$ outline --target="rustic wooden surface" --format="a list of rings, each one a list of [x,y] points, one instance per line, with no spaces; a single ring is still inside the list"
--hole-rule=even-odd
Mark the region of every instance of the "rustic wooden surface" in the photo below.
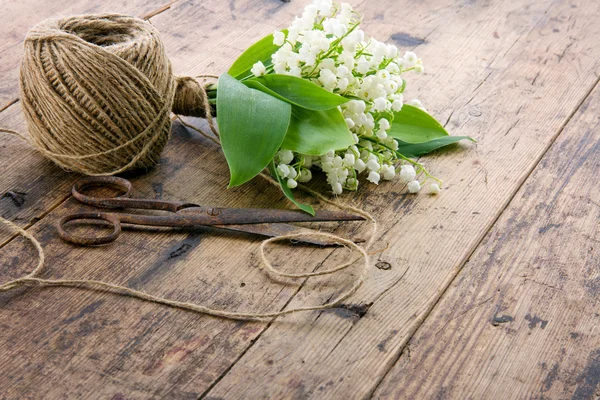
[[[1,398],[368,398],[592,398],[600,396],[600,339],[595,331],[599,316],[598,208],[600,191],[598,151],[600,51],[600,9],[596,1],[427,1],[352,2],[364,15],[364,30],[381,40],[394,41],[403,49],[414,49],[425,60],[427,73],[409,80],[409,94],[423,99],[428,109],[455,134],[475,136],[480,143],[441,153],[424,159],[431,171],[445,180],[446,190],[438,197],[408,195],[398,181],[343,196],[341,200],[363,207],[377,216],[381,226],[375,249],[386,249],[372,258],[374,266],[364,287],[341,309],[285,317],[268,324],[235,322],[200,315],[104,293],[65,288],[21,289],[0,295],[0,392]],[[69,188],[78,177],[56,168],[14,137],[0,137],[0,214],[32,232],[44,245],[48,259],[44,277],[100,279],[173,298],[234,310],[270,311],[298,305],[323,303],[348,286],[351,276],[295,282],[272,282],[258,267],[255,237],[202,230],[173,233],[126,231],[116,244],[96,250],[66,246],[57,236],[55,226],[58,218],[80,207],[69,195]],[[49,15],[109,11],[145,16],[161,31],[177,74],[222,73],[244,48],[266,34],[289,23],[308,1],[253,0],[153,1],[55,2],[33,1],[0,5],[6,24],[1,27],[0,126],[26,131],[18,100],[16,70],[20,57],[20,42],[29,26]],[[288,207],[280,194],[260,180],[226,191],[227,167],[218,147],[177,124],[159,166],[144,176],[131,176],[138,194],[230,206]],[[3,230],[0,234],[0,282],[25,274],[36,262],[31,245]],[[278,248],[271,255],[277,264],[296,270],[331,265],[346,255],[343,251]],[[366,234],[368,225],[323,225],[343,235]]]
[[[599,268],[600,242],[600,187],[597,180],[600,169],[600,89],[596,87],[517,194],[424,323],[411,339],[401,357],[377,390],[377,398],[470,398],[558,398],[595,399],[600,397],[600,333],[597,329],[600,319],[600,272]]]

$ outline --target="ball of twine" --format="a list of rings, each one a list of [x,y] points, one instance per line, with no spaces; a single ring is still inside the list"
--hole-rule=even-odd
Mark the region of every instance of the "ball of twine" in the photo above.
[[[192,77],[175,77],[157,30],[145,21],[119,13],[75,16],[44,21],[30,30],[25,41],[25,52],[20,75],[21,100],[32,143],[41,153],[62,167],[89,175],[109,175],[136,168],[148,168],[156,163],[169,137],[171,125],[170,112],[206,118],[211,129],[216,133],[211,116],[211,108],[206,89]],[[372,222],[372,233],[365,248],[338,236],[322,232],[311,232],[273,237],[262,242],[260,249],[261,262],[270,274],[295,278],[304,278],[335,273],[353,265],[356,259],[324,271],[291,274],[277,271],[266,258],[265,247],[272,242],[303,237],[327,238],[357,251],[364,260],[363,267],[352,286],[332,300],[320,305],[291,308],[269,312],[237,312],[214,309],[203,305],[169,299],[103,281],[80,279],[45,279],[39,277],[45,259],[43,247],[30,233],[0,216],[0,223],[33,242],[39,256],[37,266],[28,274],[0,285],[0,293],[27,285],[77,287],[111,292],[190,311],[239,320],[262,320],[302,311],[319,310],[335,307],[355,293],[363,283],[369,267],[369,249],[376,237],[377,225],[374,218],[363,210],[330,200],[308,188],[299,187],[328,204],[363,215]],[[274,179],[261,173],[273,185],[280,186]],[[0,128],[4,132],[20,135],[16,132]]]
[[[101,14],[73,16],[43,21],[30,30],[25,40],[25,52],[20,71],[21,100],[32,143],[42,154],[64,168],[89,175],[112,175],[129,169],[148,168],[158,162],[160,154],[170,135],[171,125],[170,113],[174,109],[177,114],[201,116],[210,111],[205,90],[194,78],[173,76],[171,65],[158,31],[147,21],[121,14]]]

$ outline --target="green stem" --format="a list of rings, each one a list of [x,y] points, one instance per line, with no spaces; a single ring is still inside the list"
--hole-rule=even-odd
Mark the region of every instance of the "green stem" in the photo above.
[[[421,172],[425,174],[427,178],[431,178],[440,184],[441,187],[443,181],[430,174],[422,164],[407,157],[395,150],[371,138],[365,137],[359,137],[362,139],[369,141],[387,149],[391,151],[395,154],[397,158],[401,159],[414,165],[417,167],[417,172]]]

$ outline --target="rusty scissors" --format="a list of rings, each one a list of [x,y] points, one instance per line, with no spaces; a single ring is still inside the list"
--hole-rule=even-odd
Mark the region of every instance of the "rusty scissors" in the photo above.
[[[105,208],[153,210],[171,212],[165,215],[133,214],[114,212],[96,212],[76,213],[65,216],[59,221],[58,228],[59,235],[64,240],[79,245],[100,245],[114,242],[121,233],[121,224],[168,227],[188,228],[202,226],[209,226],[218,228],[252,233],[265,236],[274,236],[311,231],[304,228],[288,224],[287,222],[355,221],[364,220],[362,216],[340,211],[318,211],[312,216],[302,211],[290,210],[242,208],[226,208],[208,207],[190,203],[131,197],[132,185],[127,179],[112,176],[108,177],[87,177],[80,180],[73,186],[72,193],[75,199],[87,205]],[[76,221],[80,223],[97,223],[100,219],[105,225],[112,226],[112,232],[103,236],[90,236],[78,235],[70,232],[65,228],[69,222]],[[116,189],[124,193],[109,197],[100,197],[84,194],[84,190],[101,186]],[[321,245],[338,244],[324,240],[308,238],[298,241]]]

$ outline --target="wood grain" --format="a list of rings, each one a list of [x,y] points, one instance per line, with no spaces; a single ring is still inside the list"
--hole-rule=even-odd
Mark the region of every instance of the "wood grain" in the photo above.
[[[120,395],[137,398],[172,396],[178,398],[196,397],[230,366],[247,345],[261,330],[264,324],[244,324],[210,318],[141,303],[136,300],[74,290],[51,289],[31,292],[32,297],[21,298],[19,293],[3,294],[2,321],[6,328],[1,336],[2,347],[15,349],[2,357],[3,371],[12,371],[1,378],[0,386],[8,397],[36,397],[43,390],[47,397],[86,397],[100,392],[108,397]],[[65,246],[56,236],[56,219],[78,207],[70,201],[35,224],[32,230],[42,241],[50,257],[45,277],[93,277],[127,285],[170,297],[198,302],[220,308],[265,311],[281,309],[296,290],[297,286],[273,282],[260,271],[255,257],[256,239],[245,235],[212,235],[202,231],[165,234],[130,232],[112,247],[92,251]],[[260,181],[239,189],[226,191],[227,171],[221,152],[214,145],[183,129],[178,129],[158,167],[142,178],[131,177],[140,195],[195,201],[202,203],[227,206],[260,204],[264,206],[286,206],[280,193]],[[27,271],[33,258],[28,246],[17,238],[3,249],[2,264],[7,266],[2,272],[2,282]],[[62,378],[51,388],[46,388],[47,377]],[[343,288],[347,280],[330,282],[333,288]],[[319,261],[330,252],[320,250],[321,255],[312,257]],[[62,173],[60,177],[74,180],[74,176]],[[337,261],[334,255],[326,266]],[[18,325],[7,322],[18,318]],[[230,253],[233,245],[239,253]],[[307,257],[315,250],[306,250]],[[122,308],[130,308],[124,315]]]
[[[13,102],[18,96],[18,68],[22,57],[23,49],[22,44],[28,30],[36,24],[47,18],[75,14],[113,12],[142,16],[153,14],[164,8],[168,0],[112,0],[93,2],[78,0],[65,2],[41,0],[25,0],[23,1],[7,1],[0,3],[0,13],[3,17],[3,22],[0,26],[0,36],[3,40],[0,44],[0,74],[2,78],[0,82],[0,110],[8,103]]]
[[[383,227],[376,248],[389,248],[374,257],[388,269],[373,268],[368,285],[343,308],[281,319],[272,324],[241,323],[216,319],[106,294],[70,289],[29,289],[0,295],[0,346],[9,350],[0,355],[0,387],[6,397],[88,397],[101,393],[108,398],[190,397],[361,397],[369,395],[399,356],[403,346],[433,306],[596,81],[600,55],[596,43],[600,35],[595,23],[596,6],[589,3],[573,9],[569,2],[457,3],[440,0],[427,5],[403,2],[354,3],[365,12],[365,29],[382,40],[396,40],[405,50],[416,47],[429,72],[408,82],[410,93],[423,98],[427,107],[455,133],[476,136],[481,143],[466,151],[451,151],[426,159],[431,170],[446,181],[447,188],[439,198],[406,195],[400,182],[366,188],[341,198],[376,213]],[[175,233],[129,231],[112,246],[90,250],[67,246],[56,237],[55,220],[79,207],[71,200],[64,200],[74,176],[34,165],[45,162],[35,153],[22,153],[23,145],[1,149],[17,167],[9,169],[7,188],[30,184],[28,200],[19,210],[8,197],[0,205],[4,214],[29,227],[35,214],[44,217],[30,229],[43,243],[49,255],[47,277],[97,278],[166,296],[231,309],[265,311],[300,304],[320,304],[344,288],[351,278],[306,283],[299,293],[297,284],[272,282],[257,267],[255,237],[200,231]],[[306,2],[252,1],[224,1],[180,2],[150,20],[162,33],[177,73],[222,73],[243,48],[274,29],[285,26]],[[131,177],[142,195],[234,206],[257,204],[267,207],[288,206],[279,193],[260,181],[226,192],[227,168],[219,149],[185,129],[177,128],[159,166],[144,176]],[[1,282],[25,272],[34,262],[32,250],[19,238],[1,248]],[[330,264],[346,255],[339,251],[279,248],[272,256],[278,266],[295,260],[297,269],[318,266],[325,256]],[[0,114],[0,118],[20,127],[17,103]],[[348,235],[365,231],[345,226],[336,231]]]
[[[389,270],[373,269],[370,280],[353,299],[370,306],[365,316],[330,312],[299,317],[295,331],[273,324],[206,396],[218,398],[278,398],[282,397],[359,398],[370,394],[397,358],[406,341],[420,324],[504,206],[555,137],[569,116],[597,81],[600,52],[591,50],[600,33],[595,22],[596,8],[572,8],[570,2],[555,2],[547,9],[529,8],[519,14],[505,10],[501,13],[491,5],[480,9],[475,5],[455,20],[447,20],[427,39],[434,43],[436,32],[441,39],[435,50],[456,46],[463,51],[463,68],[479,53],[465,50],[464,37],[456,44],[448,33],[471,22],[466,28],[478,42],[484,36],[494,41],[494,32],[501,37],[504,33],[499,27],[531,21],[530,31],[525,33],[509,48],[498,52],[489,69],[489,75],[471,94],[462,93],[462,106],[457,108],[448,125],[454,134],[472,134],[480,140],[476,150],[437,157],[429,160],[435,171],[443,171],[449,188],[437,199],[399,197],[374,191],[362,198],[362,204],[375,211],[383,225],[378,248],[390,247],[376,258],[391,265]],[[468,76],[434,68],[437,73],[418,94],[435,102],[447,97],[434,95],[433,88],[445,88],[444,82],[452,82],[452,86],[462,87],[461,79],[468,80]],[[324,301],[326,297],[322,293],[301,291],[302,295]],[[584,90],[577,96],[566,95],[563,90],[576,87]],[[420,55],[426,59],[436,60],[423,45]],[[498,13],[507,17],[506,21],[496,21]],[[552,83],[566,78],[559,88]],[[569,20],[577,20],[575,28]],[[441,61],[453,58],[440,56]]]
[[[578,399],[591,399],[600,397],[600,335],[598,331],[600,296],[600,203],[600,163],[600,86],[595,90],[568,125],[470,259],[427,320],[411,340],[399,361],[386,377],[374,396],[383,399],[429,398]]]
[[[0,320],[3,326],[0,347],[8,350],[0,355],[1,368],[12,373],[0,376],[0,386],[7,397],[35,397],[43,387],[49,397],[88,397],[100,391],[108,397],[120,395],[136,398],[152,396],[181,398],[196,397],[230,366],[249,343],[263,329],[265,324],[232,322],[145,303],[135,299],[74,289],[52,288],[39,290],[33,289],[0,294]],[[34,225],[30,230],[43,242],[48,258],[44,276],[99,279],[136,288],[172,298],[200,303],[221,309],[257,311],[280,310],[297,290],[297,284],[273,281],[259,269],[256,256],[257,238],[247,235],[235,235],[202,230],[176,232],[127,230],[114,245],[98,248],[82,248],[67,245],[57,237],[55,225],[60,217],[81,208],[71,199]],[[268,184],[260,182],[248,187],[227,191],[206,190],[225,186],[227,181],[222,156],[211,143],[179,129],[161,163],[161,167],[133,181],[139,195],[196,201],[206,204],[243,206],[253,204],[282,205],[282,196]],[[23,274],[34,260],[30,245],[17,238],[4,247],[0,257],[4,269],[0,272],[1,282]],[[297,247],[293,253],[301,259],[326,260],[322,267],[329,268],[346,256],[346,252]],[[349,286],[351,277],[329,280],[329,294]],[[284,247],[271,255],[276,265],[289,264],[288,249]],[[50,389],[45,380],[59,378]],[[307,267],[301,262],[297,262],[295,271]],[[182,192],[189,197],[178,197]]]
[[[27,129],[18,99],[18,70],[23,52],[23,41],[28,30],[46,18],[85,13],[117,12],[137,15],[141,17],[158,14],[165,11],[169,3],[165,0],[138,0],[134,1],[112,0],[92,3],[81,0],[65,2],[50,2],[46,0],[29,0],[20,2],[1,2],[0,12],[5,21],[0,27],[0,77],[0,126],[26,134]],[[7,218],[23,227],[28,227],[43,217],[49,211],[68,197],[69,188],[79,176],[74,174],[68,174],[38,154],[19,138],[0,133],[0,170],[4,172],[0,178],[0,216]],[[0,245],[13,236],[3,231],[0,235]]]

